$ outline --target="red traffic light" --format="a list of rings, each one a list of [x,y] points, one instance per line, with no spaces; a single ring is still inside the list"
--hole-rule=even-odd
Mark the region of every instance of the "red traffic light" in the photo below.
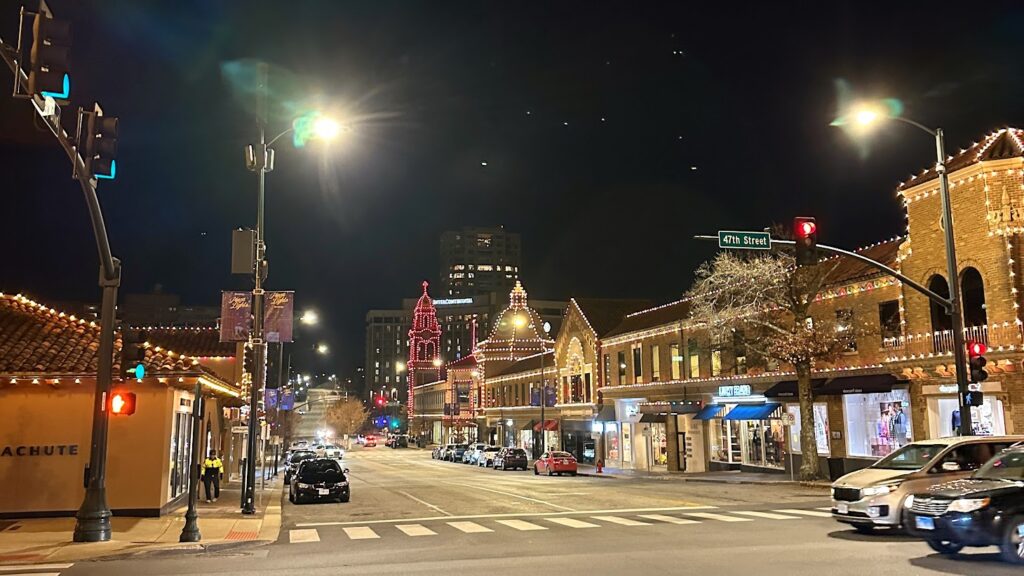
[[[131,392],[116,392],[111,394],[109,402],[109,408],[111,415],[130,415],[134,414],[136,407],[136,394]]]
[[[797,223],[796,233],[799,237],[804,238],[811,236],[816,232],[816,223],[812,220],[802,220]]]
[[[969,341],[967,344],[967,349],[970,356],[974,357],[983,356],[987,351],[987,347],[984,343],[976,341]]]

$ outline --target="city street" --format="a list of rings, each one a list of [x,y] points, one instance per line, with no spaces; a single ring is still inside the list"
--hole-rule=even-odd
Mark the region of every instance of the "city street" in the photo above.
[[[325,503],[295,506],[284,501],[284,520],[279,540],[271,545],[197,554],[179,552],[154,554],[137,559],[79,563],[40,569],[36,572],[72,576],[124,574],[275,574],[280,575],[480,573],[511,574],[556,571],[555,566],[580,566],[590,574],[682,572],[788,574],[827,570],[831,574],[1017,574],[1017,569],[998,562],[994,550],[969,551],[954,560],[937,556],[924,544],[899,535],[862,536],[832,521],[824,510],[829,502],[822,488],[784,484],[762,485],[685,482],[671,478],[536,477],[530,472],[505,472],[431,460],[427,450],[355,449],[345,463],[351,470],[353,496],[350,504]]]

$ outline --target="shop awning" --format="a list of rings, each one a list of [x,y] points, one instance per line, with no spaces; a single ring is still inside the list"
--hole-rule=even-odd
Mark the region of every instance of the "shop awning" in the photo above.
[[[718,404],[708,404],[699,412],[694,417],[695,420],[709,420],[715,418],[724,409],[724,405]]]
[[[666,423],[666,414],[658,414],[646,413],[648,414],[643,414],[640,420],[641,423]]]
[[[816,390],[816,395],[835,395],[891,392],[894,386],[905,382],[890,374],[875,374],[877,375],[855,376],[829,379],[820,389]]]
[[[781,406],[781,404],[769,402],[770,403],[758,404],[737,405],[724,416],[724,420],[763,420],[768,419],[773,412]]]
[[[543,423],[544,430],[549,431],[553,431],[558,430],[559,426],[557,420],[545,420]],[[541,423],[537,422],[533,427],[533,431],[540,432],[541,430]]]
[[[534,429],[537,422],[536,420],[530,420],[521,427],[520,430],[529,430]]]
[[[601,422],[616,422],[615,405],[606,405],[602,406],[600,410],[596,416],[595,420]]]
[[[796,398],[798,394],[798,382],[795,380],[790,380],[777,383],[764,392],[764,396],[768,398]],[[812,393],[817,394],[819,389],[826,383],[827,379],[812,379],[811,383]]]

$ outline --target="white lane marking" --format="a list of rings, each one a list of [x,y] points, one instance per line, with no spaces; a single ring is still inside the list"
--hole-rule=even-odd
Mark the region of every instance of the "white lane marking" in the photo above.
[[[731,513],[760,518],[776,520],[781,520],[800,519],[800,517],[767,512],[753,511],[730,511]]]
[[[465,533],[479,533],[492,532],[494,531],[474,522],[448,522],[449,525]]]
[[[354,525],[381,524],[392,524],[402,522],[418,522],[442,520],[463,520],[531,517],[545,517],[565,514],[565,512],[533,512],[531,513],[511,513],[464,515],[447,517],[441,516],[410,518],[399,518],[375,520],[349,521],[336,521],[301,523],[297,523],[296,527],[349,526]],[[651,512],[681,512],[716,509],[716,506],[695,505],[691,506],[660,508],[603,509],[599,510],[584,510],[574,511],[578,514],[617,514]]]
[[[400,493],[413,500],[438,512],[446,516],[453,516],[449,513],[437,506],[422,500],[404,491],[397,491]]]
[[[0,573],[6,573],[18,570],[46,570],[63,569],[72,567],[74,563],[51,563],[47,564],[19,565],[0,566]]]
[[[649,526],[649,523],[643,522],[615,516],[592,516],[592,518],[599,520],[621,525],[626,526]]]
[[[8,576],[60,576],[60,572],[23,572],[11,573],[5,570],[1,572]],[[31,568],[31,566],[22,565],[15,567],[6,567],[12,569],[16,568],[19,569]]]
[[[833,507],[819,507],[821,508],[816,508],[816,510],[828,511],[831,512],[832,508]]]
[[[497,523],[522,531],[547,530],[546,527],[521,520],[516,520],[496,520]]]
[[[520,495],[514,493],[491,489],[476,485],[464,484],[452,482],[447,482],[445,483],[472,488],[475,490],[481,490],[525,500],[541,504],[566,511],[573,512],[578,511],[572,508],[552,503],[542,500]]]
[[[425,536],[436,535],[436,532],[433,531],[420,524],[410,524],[408,525],[396,525],[396,527],[408,536]]]
[[[316,529],[293,529],[289,531],[289,542],[292,543],[315,542],[319,542],[320,540],[318,533]]]
[[[649,515],[639,515],[642,518],[681,525],[692,524],[698,524],[701,522],[694,520],[657,514],[651,514]]]
[[[548,521],[572,528],[597,528],[601,526],[573,518],[560,517],[562,518],[546,518]]]
[[[692,516],[705,519],[716,520],[726,522],[742,522],[753,521],[749,518],[743,518],[732,516],[728,516],[720,514],[694,512],[686,514],[688,516]]]
[[[365,527],[347,527],[343,529],[349,538],[353,540],[370,539],[376,539],[380,537],[371,528],[363,526]]]
[[[780,509],[774,511],[777,512],[787,514],[795,514],[808,516],[828,518],[832,518],[832,514],[824,512],[812,510],[788,509]]]

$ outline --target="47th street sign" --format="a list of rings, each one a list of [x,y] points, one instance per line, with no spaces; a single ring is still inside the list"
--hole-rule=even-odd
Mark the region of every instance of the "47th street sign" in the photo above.
[[[725,249],[771,250],[771,240],[769,232],[734,231],[718,231],[718,243],[720,248]]]

